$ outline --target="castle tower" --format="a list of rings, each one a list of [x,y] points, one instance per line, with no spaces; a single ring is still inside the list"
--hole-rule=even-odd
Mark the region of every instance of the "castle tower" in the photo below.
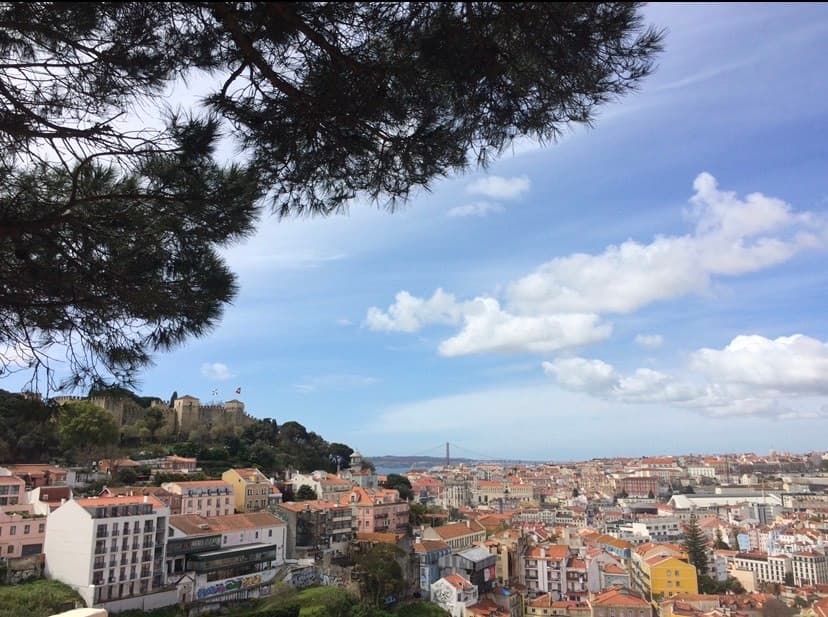
[[[173,404],[179,432],[185,435],[198,426],[200,422],[200,399],[188,395],[176,399]]]

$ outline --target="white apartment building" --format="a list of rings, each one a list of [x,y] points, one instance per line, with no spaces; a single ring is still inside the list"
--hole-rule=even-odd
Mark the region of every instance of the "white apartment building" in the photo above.
[[[692,478],[699,478],[703,477],[714,478],[716,477],[716,471],[714,467],[710,466],[688,466],[687,469],[688,476]]]
[[[177,599],[175,592],[169,597],[163,593],[148,605],[141,597],[156,593],[165,585],[164,563],[169,509],[156,498],[145,496],[119,496],[114,497],[68,500],[49,515],[44,546],[46,577],[60,581],[74,588],[89,606],[113,606],[120,610],[131,608],[148,609],[175,603]]]
[[[162,488],[174,494],[181,495],[181,514],[195,514],[207,517],[229,515],[234,513],[234,497],[233,488],[229,483],[219,480],[170,482],[162,484]]]
[[[735,569],[753,572],[756,576],[756,581],[761,584],[762,582],[784,584],[785,574],[792,571],[790,558],[783,555],[768,555],[767,553],[755,552],[750,553],[739,553],[733,559],[733,565]]]
[[[683,532],[680,520],[675,517],[657,516],[659,517],[646,518],[620,527],[619,530],[622,538],[634,542],[649,541],[657,543],[668,542],[673,542],[679,540],[683,537]]]
[[[791,555],[791,563],[795,586],[811,585],[821,585],[828,584],[828,556],[818,553],[809,551]]]

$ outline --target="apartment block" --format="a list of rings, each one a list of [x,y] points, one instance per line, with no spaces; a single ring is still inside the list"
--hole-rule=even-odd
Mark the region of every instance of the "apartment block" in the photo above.
[[[68,501],[53,511],[49,516],[44,545],[46,556],[45,571],[47,577],[61,581],[76,590],[88,605],[114,605],[119,610],[127,608],[152,608],[176,602],[175,595],[157,598],[154,604],[123,601],[159,592],[165,584],[164,562],[169,510],[163,503],[149,496],[122,496],[118,497],[78,499]]]
[[[171,482],[162,484],[162,488],[181,497],[180,514],[196,514],[207,517],[229,515],[234,513],[235,507],[233,487],[225,481],[213,480],[193,481]]]

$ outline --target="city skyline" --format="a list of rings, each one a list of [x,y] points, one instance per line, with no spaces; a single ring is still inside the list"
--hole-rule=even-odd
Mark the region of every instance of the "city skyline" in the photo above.
[[[240,294],[213,332],[157,359],[141,378],[140,393],[168,398],[174,390],[206,400],[241,398],[254,416],[298,421],[329,440],[346,443],[367,454],[415,452],[446,439],[507,457],[569,459],[642,453],[816,450],[828,428],[828,329],[823,314],[828,278],[822,266],[828,241],[828,187],[825,180],[828,91],[818,59],[828,51],[828,11],[825,6],[654,6],[645,8],[646,20],[667,30],[665,49],[640,91],[601,109],[594,130],[576,129],[548,148],[521,142],[486,169],[443,180],[392,215],[367,204],[354,204],[348,217],[282,220],[265,215],[256,236],[226,251],[230,267],[239,274]],[[20,375],[4,379],[4,389],[20,389],[26,378]],[[197,97],[197,81],[187,96]]]

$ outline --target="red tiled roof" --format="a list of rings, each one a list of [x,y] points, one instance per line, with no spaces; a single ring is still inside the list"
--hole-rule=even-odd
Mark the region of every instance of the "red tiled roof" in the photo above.
[[[478,534],[485,531],[484,527],[475,521],[471,521],[452,523],[434,528],[434,531],[444,540],[450,540],[473,534]]]
[[[196,514],[176,515],[170,517],[170,525],[178,529],[187,535],[201,535],[267,527],[277,527],[286,525],[283,521],[269,512],[251,512],[251,513],[216,516],[207,518]]]
[[[419,542],[414,542],[413,548],[416,553],[426,553],[449,549],[449,545],[442,541],[438,540],[422,540]]]
[[[454,587],[460,590],[472,588],[473,586],[470,581],[459,575],[455,574],[450,574],[443,577],[443,579],[450,583]]]
[[[559,561],[565,560],[569,555],[569,547],[566,545],[548,545],[544,546],[536,546],[531,548],[528,553],[527,557],[531,559],[545,559]]]
[[[633,594],[631,591],[622,589],[615,588],[596,595],[591,600],[591,605],[617,606],[646,608],[650,605],[646,600]]]
[[[144,495],[136,495],[132,496],[124,495],[123,496],[103,497],[80,498],[75,500],[79,505],[86,508],[91,507],[99,507],[151,503],[155,509],[167,507],[166,505],[156,498],[152,496]]]

